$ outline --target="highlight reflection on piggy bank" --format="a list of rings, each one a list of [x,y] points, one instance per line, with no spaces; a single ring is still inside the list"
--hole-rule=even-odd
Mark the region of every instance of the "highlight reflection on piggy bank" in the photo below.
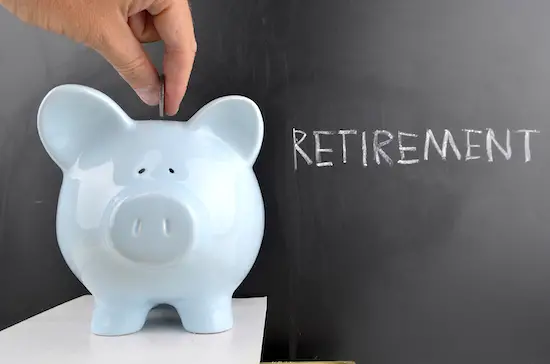
[[[216,333],[232,329],[232,294],[248,274],[258,255],[264,231],[264,207],[260,188],[252,168],[261,148],[264,128],[260,110],[254,102],[242,96],[222,97],[207,104],[187,122],[158,120],[146,121],[133,121],[115,102],[99,91],[81,85],[62,85],[51,90],[43,100],[38,112],[38,132],[46,151],[64,173],[58,201],[56,228],[60,250],[69,267],[94,297],[95,303],[91,326],[92,332],[99,335],[120,335],[138,332],[143,326],[149,311],[158,304],[170,304],[176,309],[186,330],[195,333]]]

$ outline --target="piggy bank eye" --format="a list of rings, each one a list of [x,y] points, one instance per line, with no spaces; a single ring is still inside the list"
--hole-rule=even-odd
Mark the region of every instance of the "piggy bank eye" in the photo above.
[[[174,169],[170,168],[169,168],[169,172],[173,174],[174,172],[175,174]]]
[[[138,172],[139,174],[143,174],[145,172],[145,168],[141,168]]]

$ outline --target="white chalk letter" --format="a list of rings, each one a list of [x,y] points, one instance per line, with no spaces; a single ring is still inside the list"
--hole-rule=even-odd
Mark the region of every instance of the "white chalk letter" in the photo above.
[[[347,162],[347,152],[346,139],[346,135],[353,134],[357,134],[357,131],[355,130],[339,130],[338,134],[342,135],[342,160],[345,165]]]
[[[364,130],[362,133],[362,163],[365,168],[368,165],[367,160],[367,148],[366,137],[366,133]]]
[[[540,131],[536,130],[531,130],[521,129],[523,130],[518,130],[515,132],[520,133],[525,133],[524,143],[525,153],[525,163],[531,161],[530,141],[530,133],[540,133]]]
[[[505,131],[507,132],[506,139],[506,152],[504,149],[496,139],[493,129],[489,128],[487,130],[486,143],[486,147],[488,159],[488,162],[493,162],[493,156],[492,145],[494,144],[505,157],[506,160],[510,160],[512,153],[510,142],[510,130],[508,129]]]
[[[381,149],[390,143],[393,139],[393,135],[389,131],[383,130],[377,130],[374,132],[373,145],[373,151],[376,163],[380,165],[380,155],[391,167],[393,164],[393,160]],[[382,142],[379,142],[379,134],[384,134],[389,138]]]
[[[303,150],[299,145],[303,142],[307,135],[304,131],[293,128],[293,136],[294,152],[293,150],[294,156],[294,166],[296,171],[297,169],[297,153],[299,153],[303,158],[306,161],[307,165],[311,165],[313,162],[311,159]],[[297,133],[301,134],[301,137],[298,141],[296,138]]]
[[[322,160],[321,153],[325,152],[327,153],[331,153],[334,151],[330,148],[324,148],[326,149],[321,148],[320,143],[320,136],[323,135],[332,135],[335,133],[331,131],[313,131],[314,136],[315,140],[315,148],[316,164],[318,167],[322,167],[333,166],[333,164],[331,161],[327,161],[323,162]]]
[[[405,152],[408,151],[412,151],[410,152],[416,151],[416,147],[404,147],[403,144],[403,137],[412,137],[416,138],[418,135],[414,134],[406,133],[398,131],[398,142],[401,159],[396,163],[401,164],[414,164],[419,162],[419,159],[412,159],[406,160],[405,157]]]
[[[448,145],[450,144],[452,149],[455,154],[457,159],[460,160],[461,158],[461,154],[458,149],[451,133],[449,130],[445,129],[443,138],[442,147],[440,147],[435,139],[434,135],[431,129],[428,129],[426,132],[425,146],[424,151],[424,160],[428,160],[430,140],[437,151],[440,155],[443,161],[446,161]]]
[[[481,146],[480,145],[472,144],[471,145],[470,138],[470,133],[482,134],[480,133],[483,133],[479,130],[463,129],[464,132],[466,132],[466,138],[467,150],[465,158],[465,161],[478,159],[481,157],[479,156],[472,156],[471,152],[472,148],[476,148]]]

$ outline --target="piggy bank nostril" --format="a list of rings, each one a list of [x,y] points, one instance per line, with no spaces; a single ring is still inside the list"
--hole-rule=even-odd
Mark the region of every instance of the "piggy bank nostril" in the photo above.
[[[142,224],[140,219],[136,219],[133,224],[132,231],[132,233],[134,237],[138,237],[140,235]]]
[[[163,224],[162,226],[164,235],[168,237],[169,235],[170,237],[170,223],[168,219],[163,219]]]

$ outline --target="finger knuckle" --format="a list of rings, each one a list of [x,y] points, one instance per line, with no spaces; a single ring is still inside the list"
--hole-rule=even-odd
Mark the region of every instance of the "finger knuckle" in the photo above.
[[[108,48],[110,45],[110,38],[108,33],[105,28],[103,23],[98,21],[97,22],[93,20],[81,24],[78,28],[73,37],[78,41],[83,43],[93,48],[98,49]]]
[[[190,47],[190,51],[192,54],[196,54],[198,50],[198,44],[195,38],[191,41]]]
[[[121,73],[131,77],[138,74],[142,69],[146,67],[147,63],[146,59],[142,56],[136,56],[124,61],[117,65],[115,65]]]

